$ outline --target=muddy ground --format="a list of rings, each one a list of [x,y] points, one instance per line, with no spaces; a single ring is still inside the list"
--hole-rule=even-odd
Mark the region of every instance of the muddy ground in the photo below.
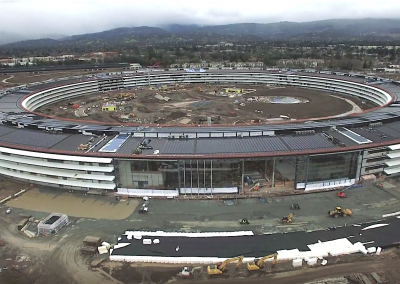
[[[212,124],[261,123],[277,120],[282,120],[281,115],[296,119],[301,119],[333,116],[349,112],[364,110],[375,106],[359,99],[329,94],[316,91],[289,87],[285,88],[278,88],[271,86],[260,86],[238,85],[233,87],[249,92],[240,95],[233,93],[228,94],[223,90],[229,86],[201,85],[166,86],[165,91],[161,89],[148,87],[129,90],[114,91],[75,99],[40,108],[36,111],[49,115],[73,119],[79,119],[115,123],[183,124],[194,125],[207,124],[207,118],[211,116]],[[277,98],[284,98],[287,97],[294,97],[306,103],[286,104],[280,104],[264,102],[264,99]],[[100,107],[107,102],[116,105],[117,109],[115,112],[103,112]],[[171,99],[167,101],[156,98],[157,94],[162,96]],[[73,105],[80,105],[79,109],[73,109]],[[248,99],[259,98],[255,102]],[[349,103],[346,99],[350,99],[354,104]],[[355,106],[359,107],[355,111]]]
[[[10,179],[0,178],[0,200],[1,200],[12,195],[13,195],[18,192],[22,189],[26,189],[29,188],[29,184],[21,182],[21,183],[9,180]],[[1,204],[0,206],[1,208]]]
[[[400,249],[394,249],[385,252],[379,256],[370,256],[352,255],[346,256],[325,258],[328,262],[327,266],[323,267],[319,265],[312,267],[305,265],[301,268],[293,268],[290,262],[286,261],[279,262],[273,267],[269,264],[265,265],[262,271],[249,273],[243,264],[236,272],[233,265],[228,267],[228,271],[225,277],[220,277],[216,279],[207,275],[205,266],[202,272],[196,273],[194,277],[190,279],[181,279],[177,274],[181,271],[182,267],[154,267],[135,264],[121,264],[117,265],[105,263],[101,265],[101,269],[109,273],[116,279],[127,284],[146,283],[150,284],[155,283],[190,283],[195,284],[206,283],[281,283],[296,284],[319,280],[327,278],[342,277],[346,277],[353,273],[361,273],[370,279],[375,283],[370,273],[375,272],[389,283],[399,283],[400,279],[400,273],[396,268],[400,263]]]
[[[79,217],[81,208],[75,204],[88,204],[96,199],[107,207],[97,206],[91,208],[92,214],[100,216],[105,207],[112,214],[114,207],[119,205],[115,198],[108,196],[95,197],[53,189],[41,189],[31,196],[27,195],[31,203],[43,203],[35,211],[25,203],[23,197],[14,200],[11,214],[5,214],[6,203],[0,210],[0,240],[4,241],[5,246],[0,247],[0,268],[9,268],[0,272],[0,283],[14,284],[25,283],[58,283],[62,284],[87,283],[157,283],[161,284],[174,279],[183,266],[147,266],[139,264],[134,265],[108,262],[105,255],[105,261],[98,265],[99,260],[81,255],[82,240],[87,236],[97,236],[110,243],[115,243],[119,235],[126,230],[157,230],[194,232],[199,231],[234,231],[244,229],[237,222],[240,218],[247,217],[251,223],[247,229],[260,233],[287,232],[299,230],[316,230],[328,227],[381,219],[382,215],[398,211],[400,200],[400,184],[393,184],[396,186],[388,190],[376,187],[358,188],[348,191],[348,198],[339,200],[334,192],[327,192],[296,196],[271,197],[264,200],[254,199],[238,200],[231,203],[226,203],[220,200],[149,200],[149,213],[145,215],[138,214],[138,208],[142,202],[137,202],[137,206],[130,216],[120,220],[110,220],[105,217],[99,219]],[[354,272],[359,272],[363,265],[373,265],[367,271],[385,269],[382,265],[386,260],[380,258],[375,261],[375,256],[370,256],[363,261],[364,257],[353,255],[348,259],[353,265],[345,265],[339,269],[321,268],[321,274],[315,272],[315,268],[298,270],[299,275],[286,273],[275,276],[267,275],[263,278],[251,277],[241,274],[222,283],[253,283],[274,279],[274,283],[292,283],[295,276],[308,281],[315,277],[332,277],[336,275],[343,276],[353,272],[348,269],[355,267]],[[46,207],[53,199],[55,203],[61,200],[72,208],[76,208],[76,214],[70,218],[70,223],[57,234],[46,237],[29,238],[17,230],[17,224],[26,216],[32,216],[36,221],[48,215]],[[354,214],[350,219],[336,219],[326,216],[326,210],[338,205],[352,209]],[[297,211],[292,225],[282,226],[278,221],[280,217],[288,214],[292,203],[299,203],[302,209]],[[16,262],[16,257],[21,254],[27,256],[29,261]],[[284,270],[290,269],[290,263],[282,263],[276,268]],[[199,283],[200,279],[195,278],[188,283]],[[395,262],[389,261],[385,265],[389,267]],[[338,259],[331,259],[328,264],[334,263]],[[28,230],[35,231],[34,224]],[[200,282],[210,283],[206,278]],[[399,277],[395,272],[392,277]],[[70,196],[64,199],[64,195]],[[343,261],[343,257],[338,258]]]

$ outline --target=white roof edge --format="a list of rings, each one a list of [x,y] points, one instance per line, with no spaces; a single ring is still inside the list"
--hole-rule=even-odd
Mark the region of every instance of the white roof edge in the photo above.
[[[389,149],[392,150],[400,150],[400,144],[396,144],[388,146]]]
[[[390,168],[384,169],[384,172],[389,175],[397,173],[400,173],[400,167],[392,167],[394,168]]]
[[[16,172],[5,170],[4,168],[0,168],[0,174],[1,174],[9,176],[13,176],[17,178],[22,179],[29,181],[43,182],[44,183],[71,186],[88,188],[105,189],[114,189],[115,187],[115,183],[93,183],[81,181],[64,180],[60,179],[55,179],[47,177],[33,175],[21,173],[22,172]]]
[[[106,158],[88,157],[67,155],[54,154],[31,151],[21,150],[3,147],[0,147],[0,152],[3,152],[18,155],[34,157],[51,159],[60,160],[65,160],[83,162],[105,163],[110,163],[112,162],[112,158]]]
[[[110,181],[114,181],[115,177],[116,176],[108,175],[93,174],[77,173],[68,170],[64,170],[56,168],[48,168],[39,166],[23,165],[11,164],[7,163],[3,164],[0,160],[0,168],[6,168],[24,171],[27,172],[40,174],[49,175],[55,174],[58,176],[69,178],[73,178],[85,180],[93,180]]]
[[[66,163],[60,162],[61,163],[47,162],[42,160],[30,159],[23,158],[21,157],[9,156],[1,155],[0,153],[0,161],[4,161],[13,163],[17,163],[25,165],[32,165],[44,167],[63,169],[72,170],[84,171],[101,172],[105,172],[109,173],[113,171],[114,167],[111,163],[111,166],[101,166],[103,167],[98,166],[82,165]]]

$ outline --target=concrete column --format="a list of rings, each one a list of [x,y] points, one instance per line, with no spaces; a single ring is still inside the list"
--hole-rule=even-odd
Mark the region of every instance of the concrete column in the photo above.
[[[357,182],[360,179],[361,175],[362,166],[363,158],[364,151],[362,151],[358,153],[357,162],[357,166],[356,176],[355,178]]]
[[[192,162],[190,159],[190,174],[191,182],[190,180],[191,188],[191,194],[192,196],[193,182],[193,175],[192,166]]]
[[[132,175],[131,166],[130,161],[127,161],[122,160],[118,161],[119,165],[118,170],[119,168],[119,183],[121,183],[123,187],[132,188],[133,188]]]
[[[210,172],[210,180],[211,186],[210,184],[211,188],[211,195],[213,195],[213,162],[211,159]]]
[[[243,159],[242,164],[242,182],[241,180],[242,185],[241,188],[243,193],[244,191],[244,169],[245,163]]]
[[[203,170],[204,180],[204,184],[203,185],[206,190],[206,162],[204,159],[203,166]]]
[[[199,194],[200,182],[199,177],[200,179],[199,172],[199,162],[198,159],[196,165],[197,163],[197,180],[198,186],[197,184],[198,190],[198,196]]]
[[[183,187],[186,188],[186,162],[184,159],[183,164]]]
[[[266,180],[267,178],[267,158],[265,161],[264,177]]]
[[[274,156],[273,161],[273,167],[272,176],[271,187],[275,187],[275,165],[276,159]]]

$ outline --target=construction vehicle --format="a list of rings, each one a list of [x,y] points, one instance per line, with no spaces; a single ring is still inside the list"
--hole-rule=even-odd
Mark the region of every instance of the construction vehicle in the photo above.
[[[87,144],[80,144],[77,148],[77,149],[82,151],[87,150],[89,149],[89,145]]]
[[[260,183],[258,182],[254,184],[254,186],[249,190],[252,191],[258,191],[260,187]]]
[[[337,192],[337,196],[340,198],[346,198],[347,196],[345,192],[343,191],[339,191],[341,192]]]
[[[281,222],[281,223],[286,224],[288,224],[292,222],[292,219],[294,215],[294,213],[291,213],[287,216],[282,217]]]
[[[268,259],[273,258],[273,260],[272,265],[274,266],[276,262],[278,254],[276,253],[266,256],[263,257],[259,259],[255,259],[253,262],[247,263],[247,267],[248,271],[255,271],[260,270],[263,266],[264,261],[265,261]]]
[[[182,278],[186,278],[184,279],[190,278],[194,278],[197,271],[200,275],[202,273],[203,269],[203,267],[199,266],[201,267],[194,267],[191,269],[188,268],[190,267],[184,267],[182,271],[177,275],[181,277]]]
[[[146,202],[145,204],[143,204],[139,210],[139,214],[147,214],[148,212],[148,206]]]
[[[292,204],[291,207],[291,209],[296,210],[300,210],[300,208],[299,204]]]
[[[343,217],[347,216],[351,216],[352,215],[352,211],[349,209],[343,209],[340,207],[336,207],[335,209],[328,212],[328,214],[332,217],[336,218],[340,216]]]
[[[204,91],[200,86],[196,86],[195,89],[195,90],[199,92],[203,92]]]
[[[239,219],[239,223],[243,225],[247,225],[251,223],[247,220],[249,219],[244,218],[240,220]]]
[[[236,268],[235,266],[235,271],[239,268],[243,261],[243,256],[241,256],[237,257],[228,259],[221,263],[215,265],[211,265],[207,267],[207,272],[209,276],[213,276],[222,275],[225,271],[226,266],[231,263],[237,261]]]

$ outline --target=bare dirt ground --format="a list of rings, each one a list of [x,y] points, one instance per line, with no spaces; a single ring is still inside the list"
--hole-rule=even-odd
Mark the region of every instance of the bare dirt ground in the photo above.
[[[207,123],[207,118],[211,116],[212,124],[261,123],[276,120],[282,120],[281,115],[287,116],[293,119],[301,119],[333,116],[353,111],[355,105],[364,110],[374,106],[355,98],[346,97],[346,98],[316,91],[289,87],[285,88],[277,88],[270,86],[234,86],[237,88],[247,90],[248,94],[225,93],[226,86],[206,85],[180,85],[167,87],[160,89],[151,87],[114,91],[58,103],[51,106],[42,107],[36,111],[47,115],[67,118],[117,123],[181,124],[198,125]],[[281,104],[266,102],[272,98],[284,98],[289,96],[307,103]],[[118,108],[115,112],[103,112],[100,107],[106,103],[111,103]],[[79,109],[73,109],[72,105],[78,105]],[[354,105],[350,104],[346,99],[353,101]]]
[[[298,230],[317,230],[322,228],[366,221],[382,219],[382,215],[398,211],[400,199],[399,184],[389,190],[384,190],[377,187],[357,188],[348,191],[348,199],[337,199],[335,192],[327,192],[296,196],[272,197],[263,201],[256,199],[236,200],[231,206],[217,200],[180,200],[150,200],[148,215],[138,214],[137,209],[127,218],[115,217],[119,211],[112,206],[98,208],[95,215],[102,214],[101,210],[109,211],[104,219],[87,218],[79,216],[87,211],[80,206],[93,198],[98,199],[98,204],[117,202],[111,196],[88,197],[81,194],[64,192],[56,189],[40,189],[41,195],[37,195],[32,203],[42,203],[39,211],[23,209],[13,207],[11,214],[5,214],[5,208],[0,208],[0,240],[4,241],[5,246],[0,247],[0,268],[9,268],[0,272],[0,282],[9,284],[32,283],[40,284],[45,283],[73,284],[78,283],[133,283],[138,284],[169,283],[174,279],[183,266],[162,266],[138,264],[125,264],[106,262],[90,267],[93,258],[79,254],[83,239],[87,236],[97,236],[111,244],[116,243],[118,236],[126,230],[207,231],[230,231],[244,229],[237,222],[240,218],[247,217],[252,224],[245,228],[259,233],[288,232]],[[267,274],[265,277],[247,276],[243,267],[242,274],[224,281],[216,279],[216,283],[264,283],[270,279],[275,283],[301,283],[318,278],[332,277],[336,275],[343,276],[354,272],[363,272],[382,271],[394,278],[398,277],[396,270],[390,268],[398,263],[397,251],[395,255],[383,253],[380,257],[353,255],[348,258],[328,259],[328,266],[324,268],[305,268],[288,273],[291,263],[280,263],[275,272],[283,272],[275,276]],[[43,218],[51,211],[53,199],[58,205],[59,196],[69,195],[76,198],[62,199],[65,207],[58,207],[58,212],[71,208],[77,212],[70,219],[70,223],[57,234],[46,237],[29,238],[17,230],[16,225],[26,216],[31,216],[36,220]],[[354,214],[351,218],[336,219],[327,217],[326,210],[338,205],[352,209]],[[301,210],[297,211],[292,225],[282,227],[278,221],[280,217],[288,214],[292,203],[300,204]],[[30,260],[18,262],[16,257],[21,254],[28,256]],[[348,261],[351,265],[333,264],[341,261]],[[186,281],[192,283],[200,283],[199,279]],[[214,283],[204,278],[201,283]],[[386,268],[394,272],[389,275]],[[136,204],[141,205],[141,201],[136,200]],[[30,231],[36,231],[31,225]]]
[[[117,279],[127,284],[141,283],[145,284],[158,283],[190,283],[195,284],[206,283],[258,283],[297,284],[320,280],[328,278],[345,277],[354,273],[361,273],[373,280],[369,275],[372,272],[376,272],[389,283],[400,283],[400,273],[396,268],[400,265],[399,250],[391,250],[379,256],[366,256],[354,255],[328,259],[328,265],[311,267],[293,268],[290,262],[278,262],[274,268],[268,267],[264,270],[258,273],[251,273],[247,272],[244,265],[237,271],[233,273],[234,265],[228,268],[227,279],[219,278],[220,279],[211,278],[206,275],[206,268],[204,267],[202,273],[196,274],[193,279],[181,279],[176,275],[181,271],[182,267],[155,267],[143,265],[131,264],[124,264],[109,267],[107,263],[101,265],[103,270],[111,274]]]
[[[11,195],[13,195],[18,192],[22,189],[24,189],[28,188],[28,184],[26,183],[17,183],[14,181],[9,180],[4,178],[0,178],[0,200],[1,200]]]
[[[43,191],[38,190],[40,189],[32,189],[20,196],[7,202],[7,206],[15,208],[19,208],[32,211],[38,211],[50,213],[55,212],[61,212],[70,216],[98,219],[121,220],[130,216],[139,204],[138,200],[133,199],[118,202],[112,199],[100,199],[96,197],[82,194],[78,195],[73,195],[66,193]]]

